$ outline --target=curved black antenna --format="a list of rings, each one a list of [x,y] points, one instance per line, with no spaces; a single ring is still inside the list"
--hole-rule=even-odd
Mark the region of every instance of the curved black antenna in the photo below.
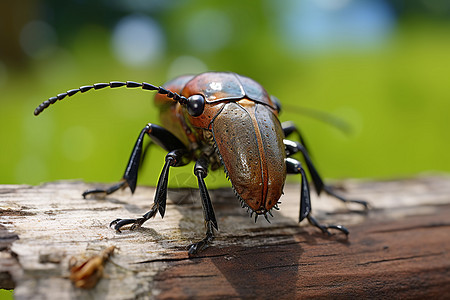
[[[177,93],[166,89],[160,86],[156,86],[145,82],[141,83],[130,81],[123,82],[117,81],[113,81],[109,83],[98,83],[91,85],[83,86],[77,89],[68,90],[67,92],[59,94],[56,96],[50,98],[42,103],[35,109],[34,114],[36,116],[38,115],[52,104],[59,100],[63,99],[67,96],[69,97],[74,95],[79,92],[83,93],[88,91],[92,89],[97,90],[102,89],[107,87],[114,88],[125,86],[128,88],[135,88],[142,87],[142,89],[147,90],[157,91],[157,93],[166,95],[168,97],[181,104],[185,104],[188,100],[183,96],[181,96]]]

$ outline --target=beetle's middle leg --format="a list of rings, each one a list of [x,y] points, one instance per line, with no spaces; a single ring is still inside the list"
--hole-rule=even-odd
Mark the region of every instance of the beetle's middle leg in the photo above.
[[[298,152],[301,152],[310,173],[313,182],[316,189],[317,194],[319,194],[323,191],[332,196],[346,203],[356,203],[363,206],[366,211],[368,208],[368,202],[361,200],[347,199],[335,192],[331,186],[324,184],[322,179],[312,161],[310,157],[307,149],[304,143],[304,139],[302,137],[300,132],[293,123],[289,122],[282,123],[284,132],[286,137],[290,135],[295,132],[298,136],[301,142],[296,142],[289,140],[284,140],[285,145],[287,154],[288,157]]]
[[[155,216],[158,211],[162,217],[164,217],[166,205],[167,193],[168,180],[169,172],[170,167],[175,167],[179,166],[184,165],[183,161],[183,157],[186,153],[186,149],[181,150],[175,150],[171,151],[166,155],[165,159],[165,163],[161,172],[156,189],[154,198],[154,202],[150,210],[141,217],[136,219],[117,219],[111,222],[109,226],[114,226],[115,229],[120,232],[120,229],[124,226],[132,224],[130,229],[133,230],[142,226],[146,221]]]
[[[318,222],[311,214],[311,210],[310,191],[308,182],[306,176],[305,172],[300,162],[296,160],[291,158],[287,158],[286,161],[287,174],[301,174],[301,189],[300,206],[299,223],[305,218],[307,218],[310,224],[320,229],[324,233],[331,234],[327,229],[333,229],[338,230],[342,232],[346,235],[348,235],[349,231],[341,225],[323,225]]]
[[[203,179],[207,176],[208,168],[208,164],[207,159],[201,157],[196,163],[194,169],[194,174],[197,176],[200,193],[202,204],[205,223],[206,229],[206,237],[203,239],[193,244],[189,245],[188,250],[189,255],[193,255],[206,248],[207,248],[214,238],[214,229],[218,231],[218,227],[214,211],[206,185]]]

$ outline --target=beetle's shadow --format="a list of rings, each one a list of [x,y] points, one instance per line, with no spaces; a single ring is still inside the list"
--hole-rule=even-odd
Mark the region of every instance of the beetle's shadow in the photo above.
[[[301,279],[299,269],[304,267],[307,263],[301,259],[304,252],[302,245],[309,245],[320,244],[322,240],[329,238],[310,226],[300,227],[296,221],[280,213],[274,212],[271,225],[261,216],[255,225],[254,219],[249,217],[238,201],[231,188],[209,189],[219,227],[215,240],[212,246],[192,258],[202,263],[189,264],[190,272],[193,277],[215,270],[216,274],[210,278],[218,277],[225,280],[236,292],[239,298],[272,298],[279,297],[293,299],[297,297],[296,282]],[[180,230],[180,241],[165,243],[166,236],[152,229],[151,222],[147,222],[143,227],[136,230],[137,234],[151,235],[155,241],[159,241],[175,251],[187,251],[188,245],[201,239],[205,236],[204,220],[199,191],[193,188],[182,188],[178,189],[169,189],[166,211],[167,218],[174,210],[181,215],[178,226]],[[125,209],[133,215],[141,215],[148,209],[122,201],[112,195],[106,197],[92,197],[98,200],[123,205]],[[335,242],[348,243],[347,239],[333,238]],[[280,210],[289,208],[281,205]],[[157,217],[158,222],[165,222]],[[270,288],[264,288],[271,283]],[[165,269],[160,275],[164,276]]]
[[[102,201],[107,202],[113,204],[120,205],[128,212],[132,214],[139,215],[143,213],[143,208],[140,206],[129,202],[132,201],[120,200],[124,197],[128,197],[132,195],[128,189],[121,191],[120,189],[118,192],[108,195],[102,193],[96,194],[95,193],[87,195],[85,198],[87,200],[98,201]],[[101,183],[97,183],[94,185],[89,185],[89,188],[84,190],[84,191],[95,188],[102,189],[107,189],[112,185]],[[149,195],[149,204],[152,200],[151,195]],[[80,192],[80,196],[83,197],[83,192]]]
[[[254,218],[249,218],[245,209],[241,208],[231,188],[209,190],[219,227],[215,241],[212,246],[192,258],[193,260],[200,259],[205,264],[213,264],[215,270],[220,271],[214,276],[223,276],[236,292],[240,298],[273,298],[277,297],[292,299],[296,298],[296,283],[299,279],[299,268],[303,268],[302,254],[304,253],[301,243],[319,244],[321,239],[328,239],[320,231],[305,229],[299,226],[297,222],[279,213],[275,213],[270,225],[262,216],[255,225]],[[181,213],[180,227],[182,238],[187,238],[186,246],[204,237],[205,231],[202,208],[198,189],[175,189],[169,191],[169,197],[177,210]],[[345,244],[349,242],[344,238],[332,239]],[[204,270],[193,270],[192,274],[203,274]],[[202,264],[196,264],[190,268],[201,268]],[[271,288],[264,288],[269,284]]]

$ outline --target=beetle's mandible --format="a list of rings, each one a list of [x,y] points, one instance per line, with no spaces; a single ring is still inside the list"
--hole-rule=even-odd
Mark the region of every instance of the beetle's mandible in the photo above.
[[[310,157],[299,129],[292,122],[280,123],[278,116],[282,106],[277,98],[269,95],[262,86],[250,78],[233,73],[217,72],[207,72],[197,75],[180,76],[162,86],[130,81],[122,82],[99,83],[70,90],[50,98],[37,107],[34,114],[38,115],[50,105],[69,96],[95,89],[125,87],[156,91],[155,102],[160,111],[161,126],[149,123],[142,129],[134,146],[121,181],[106,189],[95,189],[84,191],[83,198],[92,193],[110,194],[120,189],[128,187],[134,192],[137,180],[139,167],[143,153],[143,140],[146,135],[155,143],[168,151],[158,182],[153,204],[150,210],[138,219],[116,219],[109,224],[119,231],[125,225],[131,225],[131,229],[136,229],[159,212],[162,218],[165,214],[169,168],[187,165],[191,161],[195,161],[194,174],[197,178],[203,208],[206,227],[206,237],[188,247],[189,255],[195,254],[204,249],[211,243],[218,226],[213,207],[204,179],[210,170],[215,170],[223,166],[224,170],[241,205],[257,217],[262,214],[267,220],[273,209],[278,209],[278,201],[282,194],[287,174],[301,174],[301,189],[299,223],[305,218],[313,225],[329,235],[329,229],[335,229],[347,235],[349,230],[340,225],[321,225],[311,214],[310,191],[304,168],[301,163],[290,156],[300,151],[305,161],[317,193],[325,192],[345,202],[355,202],[367,209],[367,202],[359,200],[349,200],[335,193],[331,187],[324,184]],[[287,140],[291,136],[295,137],[298,141]]]

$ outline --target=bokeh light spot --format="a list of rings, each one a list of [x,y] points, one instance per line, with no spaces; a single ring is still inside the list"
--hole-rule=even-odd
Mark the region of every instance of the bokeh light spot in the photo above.
[[[81,126],[72,126],[65,131],[61,140],[61,146],[63,155],[69,160],[76,161],[80,161],[87,160],[92,153],[95,147],[94,142],[94,136],[88,128]]]
[[[157,60],[162,55],[165,48],[165,39],[161,27],[152,19],[146,16],[138,14],[130,15],[120,20],[113,32],[112,43],[113,51],[119,61],[129,66],[136,67],[151,63]]]
[[[333,1],[329,0],[307,0],[301,1],[289,0],[285,5],[278,9],[279,13],[277,18],[280,25],[281,36],[287,44],[295,49],[311,50],[312,53],[321,53],[316,50],[340,49],[353,50],[377,48],[386,41],[394,27],[395,23],[393,11],[384,1],[368,0],[364,1],[348,0]],[[272,0],[271,6],[279,4]]]
[[[228,44],[231,38],[232,30],[232,26],[230,18],[223,12],[215,10],[206,9],[198,12],[190,16],[191,17],[187,20],[186,29],[186,36],[188,45],[195,51],[204,52],[212,52],[221,49]]]
[[[47,178],[48,174],[48,171],[44,161],[40,157],[35,154],[29,154],[21,157],[20,161],[15,165],[15,179],[17,183],[21,183],[38,182],[43,178]]]
[[[25,54],[32,58],[37,59],[42,59],[50,57],[54,53],[56,49],[57,40],[57,36],[55,30],[47,23],[39,20],[35,20],[28,23],[22,28],[19,39],[21,47]]]
[[[190,74],[198,74],[204,72],[208,70],[207,66],[204,62],[197,58],[190,56],[180,56],[173,61],[169,67],[168,74],[168,78],[171,79],[181,75]]]
[[[7,83],[8,77],[8,71],[5,65],[1,60],[0,62],[0,87],[1,87]]]

